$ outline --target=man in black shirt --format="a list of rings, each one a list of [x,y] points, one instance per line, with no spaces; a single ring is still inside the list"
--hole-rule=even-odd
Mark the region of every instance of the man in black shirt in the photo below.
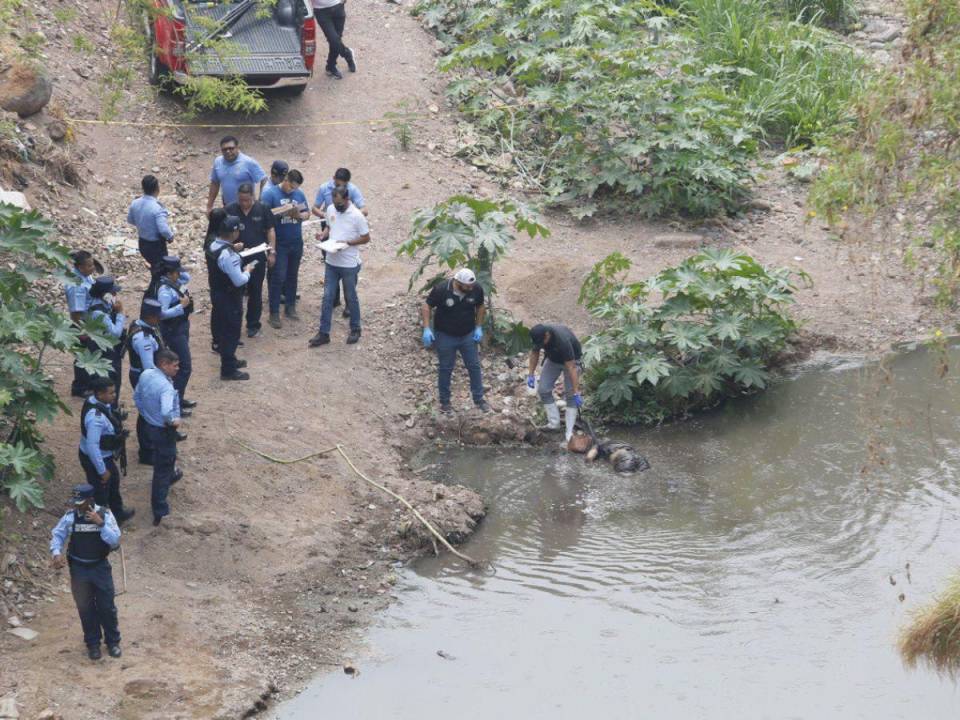
[[[483,289],[476,283],[476,277],[471,270],[464,268],[456,272],[453,278],[435,285],[421,307],[424,346],[429,348],[435,341],[438,358],[438,385],[441,412],[447,414],[452,412],[450,401],[451,378],[458,350],[469,373],[471,393],[475,404],[483,413],[489,411],[489,405],[485,402],[478,348],[483,335],[482,325],[485,312]],[[431,329],[431,309],[435,310],[434,323],[435,331]]]
[[[548,429],[560,430],[560,413],[553,396],[554,385],[562,372],[566,399],[565,421],[567,442],[572,437],[578,410],[582,405],[582,397],[580,393],[580,364],[582,349],[579,341],[570,329],[561,324],[539,324],[530,329],[530,335],[533,346],[529,358],[529,373],[527,379],[528,387],[537,389],[548,419]],[[536,383],[535,372],[540,359],[541,349],[545,355],[538,387]]]
[[[252,272],[246,287],[247,303],[246,318],[247,336],[252,339],[260,334],[262,310],[262,290],[267,269],[273,267],[275,260],[276,240],[274,228],[274,217],[269,208],[255,198],[253,184],[243,182],[238,188],[238,200],[225,208],[228,215],[238,217],[240,221],[240,240],[247,249],[267,243],[270,248],[264,253],[259,253],[244,259],[248,261],[259,260],[258,264]]]

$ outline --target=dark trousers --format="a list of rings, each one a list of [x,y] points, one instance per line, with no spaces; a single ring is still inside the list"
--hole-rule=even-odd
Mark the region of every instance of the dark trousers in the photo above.
[[[95,502],[99,505],[109,507],[115,518],[119,522],[125,514],[124,505],[120,490],[120,473],[113,457],[104,458],[104,463],[109,475],[108,481],[104,481],[96,470],[94,465],[88,456],[82,451],[78,451],[79,458],[81,466],[85,473],[87,481],[95,490]]]
[[[345,47],[342,41],[342,36],[344,31],[346,16],[344,2],[332,7],[315,9],[314,16],[326,39],[329,49],[326,65],[326,69],[335,69],[338,57],[347,57]]]
[[[329,335],[332,323],[333,303],[334,297],[338,290],[339,283],[343,282],[345,301],[350,314],[350,330],[359,330],[361,326],[360,306],[357,291],[357,279],[360,267],[346,268],[325,264],[324,292],[319,331]]]
[[[299,269],[303,255],[303,242],[289,244],[285,243],[277,243],[275,264],[270,273],[268,284],[269,306],[271,314],[278,314],[280,307],[280,296],[283,295],[287,308],[294,307],[296,303]]]
[[[74,363],[74,374],[71,389],[72,394],[81,394],[89,391],[90,375],[87,371],[79,367]],[[81,336],[80,343],[83,348],[91,352],[99,352],[99,347],[90,339],[86,336]]]
[[[170,510],[167,498],[170,487],[175,474],[177,453],[175,431],[168,427],[158,427],[147,423],[147,432],[154,450],[153,455],[153,468],[151,492],[151,508],[155,519],[164,517],[170,514]]]
[[[89,647],[99,647],[102,638],[110,645],[119,644],[121,638],[118,625],[117,609],[114,600],[115,592],[110,562],[104,560],[91,564],[84,564],[70,559],[71,590],[78,610],[83,631],[85,644]]]
[[[215,341],[218,346],[221,360],[221,376],[231,375],[237,371],[237,364],[236,351],[240,338],[243,318],[243,298],[242,291],[236,290],[212,290],[211,295],[214,333]]]
[[[166,239],[160,239],[156,241],[149,241],[139,238],[138,245],[140,253],[152,268],[156,268],[164,256],[168,254],[167,243]]]
[[[153,451],[146,428],[147,423],[143,417],[138,414],[136,425],[136,432],[139,450],[138,454],[140,463],[145,463],[152,464],[153,460]],[[135,390],[141,373],[134,372],[132,368],[128,375],[132,389]]]
[[[111,366],[108,376],[115,386],[116,398],[113,404],[114,408],[119,408],[120,400],[120,393],[122,385],[122,367],[124,343],[119,343],[108,351],[104,352],[104,357],[110,360]]]
[[[481,368],[477,344],[473,339],[473,332],[460,337],[437,331],[436,336],[436,348],[438,359],[438,383],[439,399],[442,405],[449,404],[451,395],[451,379],[458,351],[469,373],[471,393],[474,403],[480,403],[483,399],[484,393]]]
[[[172,382],[182,402],[192,371],[192,364],[189,339],[190,324],[188,319],[182,318],[177,318],[172,321],[161,322],[161,332],[165,346],[177,354],[180,362],[179,369]]]
[[[247,304],[246,311],[246,325],[248,330],[260,329],[263,304],[263,287],[267,269],[264,255],[255,269],[250,273],[250,277],[246,287]]]

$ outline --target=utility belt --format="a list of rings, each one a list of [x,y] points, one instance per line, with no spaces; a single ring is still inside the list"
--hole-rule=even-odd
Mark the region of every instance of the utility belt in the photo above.
[[[106,562],[109,567],[109,562],[107,558],[100,558],[92,560],[81,559],[67,554],[68,565],[77,565],[85,567],[92,567]]]
[[[110,453],[110,457],[116,458],[117,462],[122,474],[126,477],[128,465],[127,461],[126,442],[131,431],[124,429],[119,434],[107,435],[102,435],[99,444],[99,450]]]
[[[161,320],[160,327],[161,333],[164,337],[177,333],[185,328],[189,322],[188,318],[189,312],[185,311],[184,315],[179,316],[169,319]]]

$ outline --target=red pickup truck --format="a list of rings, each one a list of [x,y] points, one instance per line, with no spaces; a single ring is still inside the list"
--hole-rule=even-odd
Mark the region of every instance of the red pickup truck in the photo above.
[[[310,0],[239,0],[235,1],[153,0],[155,10],[144,17],[145,28],[152,45],[149,73],[150,83],[161,84],[171,79],[182,84],[191,76],[240,77],[252,88],[288,88],[297,93],[302,92],[312,74],[316,51],[317,28]]]

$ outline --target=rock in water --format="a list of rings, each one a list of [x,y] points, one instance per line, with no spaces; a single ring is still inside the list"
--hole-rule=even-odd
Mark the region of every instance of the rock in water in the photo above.
[[[571,452],[582,454],[587,452],[593,444],[592,440],[589,436],[581,434],[572,436],[568,443],[567,449]]]
[[[19,117],[27,117],[40,111],[46,106],[52,96],[52,83],[40,69],[21,63],[15,63],[8,69],[0,74],[0,106],[5,110],[18,113]]]

